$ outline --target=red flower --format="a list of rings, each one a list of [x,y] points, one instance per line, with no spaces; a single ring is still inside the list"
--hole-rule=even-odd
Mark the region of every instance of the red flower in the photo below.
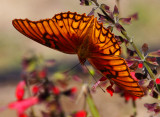
[[[60,92],[59,88],[54,86],[52,90],[53,92],[53,94],[58,95],[60,94]]]
[[[24,95],[25,89],[25,85],[26,87],[25,81],[20,81],[17,86],[16,89],[16,94],[17,100],[22,100]]]
[[[126,101],[130,101],[128,100],[131,99],[135,101],[135,100],[139,98],[139,97],[132,95],[126,92],[125,91],[124,96]]]
[[[139,63],[138,66],[138,68],[143,68],[143,64],[141,63]]]
[[[156,80],[156,84],[160,84],[160,78],[157,78]]]
[[[19,117],[29,117],[24,113],[22,114],[20,114]]]
[[[47,71],[45,67],[43,70],[42,68],[41,72],[40,70],[38,74],[39,78],[43,79],[44,78],[47,76]]]
[[[34,105],[38,103],[39,101],[37,97],[33,97],[19,101],[17,101],[13,102],[8,105],[8,108],[12,109],[16,109],[19,115],[23,115],[25,110]]]
[[[35,85],[35,86],[32,87],[32,91],[34,94],[35,95],[38,93],[39,89],[39,87]]]
[[[71,88],[71,93],[73,94],[77,92],[77,88],[76,87],[72,87],[74,88]]]
[[[110,92],[111,97],[112,95],[113,97],[114,89],[112,88],[114,83],[110,81],[111,85],[106,88],[108,89],[106,89],[109,94]]]
[[[75,116],[72,117],[87,117],[87,115],[86,111],[82,110],[80,111],[73,115]]]

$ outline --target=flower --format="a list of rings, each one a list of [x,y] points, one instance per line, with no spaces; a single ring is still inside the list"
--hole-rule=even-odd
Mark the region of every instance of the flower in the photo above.
[[[25,81],[20,81],[17,86],[16,89],[16,94],[17,100],[22,100],[24,95],[25,89],[26,84]]]
[[[53,94],[58,95],[60,94],[60,92],[59,88],[54,86],[54,87],[52,88]]]
[[[156,80],[156,84],[160,84],[160,78],[157,78]]]
[[[125,92],[124,95],[126,101],[127,101],[128,103],[129,99],[135,100],[134,101],[139,98],[139,97],[132,95],[127,92]]]
[[[18,101],[13,102],[8,105],[8,108],[17,110],[18,114],[18,115],[22,115],[23,114],[25,110],[34,105],[38,103],[39,101],[40,100],[36,97],[31,97],[27,99],[25,99]]]
[[[143,64],[141,63],[139,63],[138,66],[138,68],[143,68]]]
[[[35,86],[32,87],[32,91],[35,96],[38,92],[39,90],[39,87],[35,85]]]
[[[108,89],[106,89],[109,94],[110,92],[111,97],[112,95],[113,97],[114,89],[112,88],[114,83],[110,81],[110,83],[111,85],[106,88]]]
[[[86,111],[82,110],[77,112],[72,116],[75,117],[87,117],[87,115]]]

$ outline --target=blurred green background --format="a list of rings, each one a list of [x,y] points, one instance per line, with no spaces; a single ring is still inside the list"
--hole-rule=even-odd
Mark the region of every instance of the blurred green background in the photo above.
[[[68,11],[80,13],[80,14],[84,13],[88,14],[91,10],[92,6],[86,7],[88,6],[80,6],[80,0],[0,0],[0,19],[1,17],[0,24],[0,94],[1,92],[0,101],[0,106],[6,104],[12,100],[14,100],[14,92],[15,84],[20,80],[21,64],[21,60],[24,54],[29,50],[34,50],[36,53],[41,54],[47,59],[52,58],[56,59],[58,64],[61,66],[68,66],[68,70],[72,65],[70,64],[73,62],[78,63],[78,58],[74,55],[70,55],[64,54],[43,46],[29,39],[23,35],[18,32],[12,25],[12,20],[16,18],[23,18],[21,19],[27,18],[31,20],[36,20],[48,18],[52,18],[55,14]],[[120,11],[122,17],[126,17],[138,11],[139,19],[130,25],[125,27],[127,30],[129,35],[134,38],[134,41],[139,48],[144,42],[149,44],[150,51],[156,50],[160,48],[159,46],[160,42],[160,15],[159,11],[160,7],[160,0],[120,0]],[[115,0],[97,0],[101,3],[109,4],[112,10],[115,4]],[[8,116],[0,113],[0,117]],[[106,114],[105,109],[100,107],[104,111],[102,112]],[[117,117],[119,116],[113,115],[111,117]],[[148,112],[144,108],[144,112]],[[145,116],[137,116],[140,117],[147,117]],[[121,114],[124,115],[123,111]],[[101,101],[101,104],[104,105]],[[119,108],[113,109],[115,110]],[[124,117],[126,116],[121,116]]]

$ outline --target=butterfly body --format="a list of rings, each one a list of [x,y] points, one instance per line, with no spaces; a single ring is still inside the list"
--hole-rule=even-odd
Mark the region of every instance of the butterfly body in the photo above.
[[[141,97],[145,94],[139,85],[138,82],[133,79],[130,73],[129,67],[127,65],[126,61],[122,58],[120,56],[120,46],[115,38],[113,33],[110,32],[110,30],[103,27],[103,24],[99,23],[98,23],[97,19],[92,16],[87,16],[84,14],[81,15],[76,13],[68,12],[64,13],[57,14],[53,17],[54,18],[37,21],[31,21],[27,19],[21,20],[23,19],[16,19],[12,22],[14,27],[20,32],[26,36],[37,42],[46,46],[64,53],[71,54],[77,54],[79,58],[81,64],[83,65],[86,60],[87,60],[102,74],[106,77],[113,81],[116,84],[126,91],[133,95]]]

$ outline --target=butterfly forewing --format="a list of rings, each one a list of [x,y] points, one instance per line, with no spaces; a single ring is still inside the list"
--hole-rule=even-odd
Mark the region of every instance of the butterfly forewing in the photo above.
[[[26,36],[37,42],[46,46],[60,51],[65,53],[74,54],[76,53],[77,48],[79,45],[84,40],[81,37],[87,33],[87,29],[90,25],[93,19],[93,15],[89,17],[84,14],[82,15],[80,15],[76,13],[66,12],[68,13],[62,13],[55,15],[52,19],[48,19],[37,21],[31,21],[27,19],[21,20],[23,19],[16,19],[12,22],[14,27],[20,32]]]

